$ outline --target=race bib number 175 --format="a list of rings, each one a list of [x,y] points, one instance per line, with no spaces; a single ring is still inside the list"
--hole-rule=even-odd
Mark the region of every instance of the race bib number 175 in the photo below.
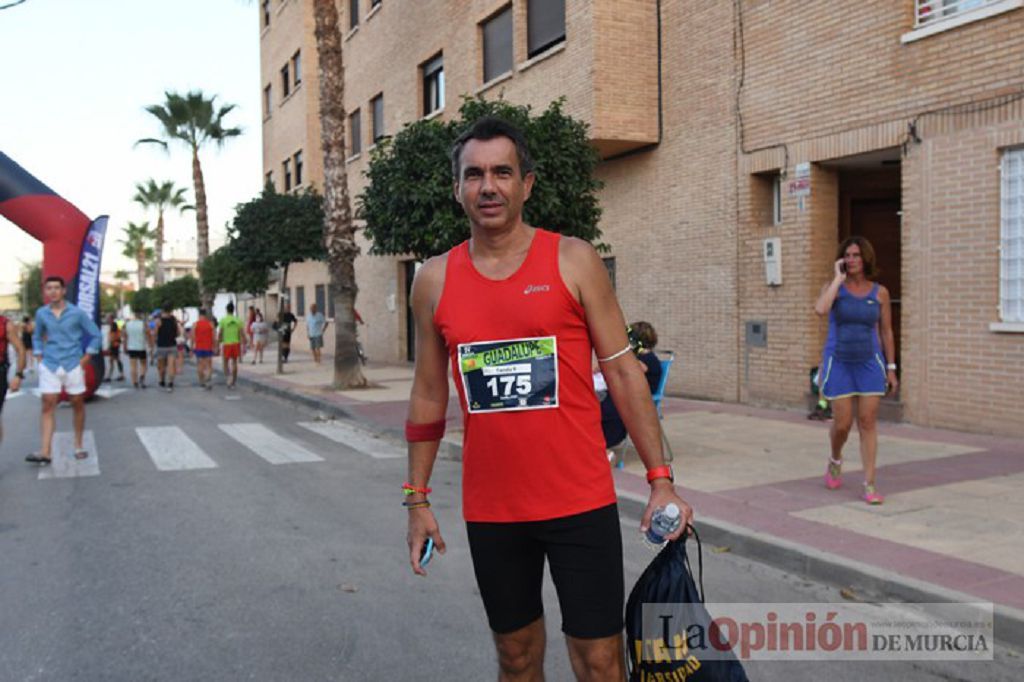
[[[462,344],[458,346],[459,368],[470,413],[542,409],[558,407],[557,344],[554,336]]]

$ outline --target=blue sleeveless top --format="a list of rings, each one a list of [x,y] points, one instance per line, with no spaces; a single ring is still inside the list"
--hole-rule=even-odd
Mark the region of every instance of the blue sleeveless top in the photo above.
[[[877,328],[881,315],[881,306],[878,300],[879,286],[876,282],[867,295],[859,297],[849,292],[843,284],[840,288],[830,311],[828,339],[826,345],[825,354],[833,354],[836,359],[842,361],[860,361],[869,360],[881,352]]]

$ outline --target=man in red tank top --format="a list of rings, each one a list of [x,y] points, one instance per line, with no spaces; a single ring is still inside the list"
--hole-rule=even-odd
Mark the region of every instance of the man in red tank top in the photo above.
[[[623,585],[622,547],[614,486],[604,450],[599,407],[591,382],[591,357],[596,351],[612,396],[648,470],[652,493],[640,527],[645,532],[654,509],[675,502],[689,523],[693,511],[677,494],[662,454],[659,424],[644,375],[629,349],[625,322],[601,259],[590,244],[526,225],[521,214],[535,180],[523,134],[504,121],[487,117],[460,136],[452,150],[454,193],[470,220],[471,240],[425,263],[416,275],[411,294],[416,327],[416,365],[406,430],[409,443],[409,478],[405,486],[410,562],[415,573],[425,575],[419,556],[428,537],[443,554],[445,545],[427,499],[428,485],[444,424],[449,393],[447,371],[450,363],[463,413],[463,509],[476,576],[498,653],[501,679],[542,679],[545,636],[541,591],[544,563],[547,558],[558,595],[572,666],[579,680],[624,680],[622,641]],[[685,525],[668,538],[680,536]]]

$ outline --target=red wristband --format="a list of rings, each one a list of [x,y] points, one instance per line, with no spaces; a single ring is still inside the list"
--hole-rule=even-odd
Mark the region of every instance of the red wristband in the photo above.
[[[674,481],[674,475],[671,466],[667,465],[660,466],[650,469],[647,473],[647,480],[649,484],[658,478],[667,478],[671,481]]]
[[[426,486],[422,487],[418,487],[406,482],[402,487],[404,494],[408,496],[414,493],[419,493],[424,495],[428,495],[432,492],[431,488]]]
[[[407,442],[417,442],[441,440],[444,434],[446,425],[446,420],[442,419],[435,422],[422,424],[416,424],[407,420],[405,426],[405,434]]]

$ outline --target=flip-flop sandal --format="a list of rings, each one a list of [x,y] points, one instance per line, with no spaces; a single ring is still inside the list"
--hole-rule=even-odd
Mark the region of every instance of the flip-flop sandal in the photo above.
[[[24,458],[26,462],[39,464],[41,466],[45,466],[51,464],[52,460],[51,458],[46,458],[37,453],[31,453]]]
[[[77,460],[83,460],[88,458],[88,451],[84,449],[76,449],[74,453],[74,458]]]

